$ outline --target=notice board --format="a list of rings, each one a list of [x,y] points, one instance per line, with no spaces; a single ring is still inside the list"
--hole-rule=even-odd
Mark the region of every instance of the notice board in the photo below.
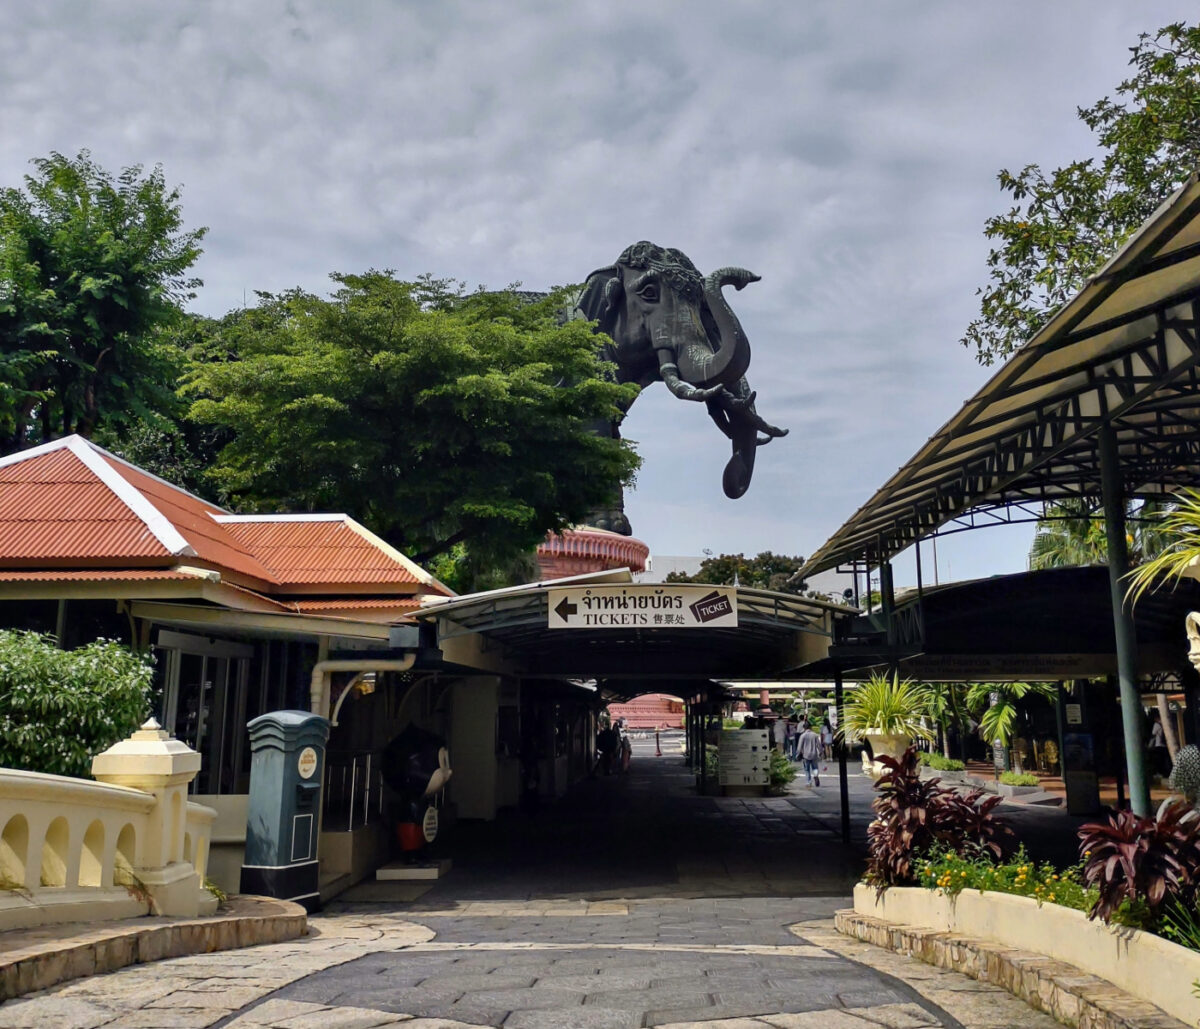
[[[770,755],[769,735],[767,730],[747,729],[721,730],[718,746],[719,784],[723,786],[765,786],[768,782]]]

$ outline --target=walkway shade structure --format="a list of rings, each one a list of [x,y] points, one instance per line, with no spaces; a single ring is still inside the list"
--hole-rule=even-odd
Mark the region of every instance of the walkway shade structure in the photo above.
[[[1109,544],[1110,586],[1133,810],[1147,814],[1150,804],[1141,762],[1136,645],[1132,620],[1123,600],[1127,567],[1124,515],[1125,500],[1166,498],[1179,488],[1200,486],[1200,181],[1194,174],[1036,335],[1022,346],[972,398],[811,557],[799,574],[806,577],[836,567],[859,571],[881,567],[885,608],[891,608],[889,559],[929,535],[1038,517],[1044,503],[1079,497],[1103,507]]]

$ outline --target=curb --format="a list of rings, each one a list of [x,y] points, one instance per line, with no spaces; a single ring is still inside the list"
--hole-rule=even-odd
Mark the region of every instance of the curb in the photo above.
[[[176,957],[286,941],[307,934],[307,914],[300,905],[271,898],[238,895],[230,898],[224,909],[212,916],[193,919],[146,917],[99,925],[82,923],[64,924],[33,930],[15,930],[0,934],[0,1002],[80,977],[109,972],[129,965]]]
[[[919,926],[897,924],[847,909],[835,912],[834,925],[843,934],[1003,988],[1036,1009],[1079,1029],[1186,1029],[1185,1025],[1150,1003],[1134,998],[1110,983],[1066,963],[1033,952],[1016,950],[991,942]]]

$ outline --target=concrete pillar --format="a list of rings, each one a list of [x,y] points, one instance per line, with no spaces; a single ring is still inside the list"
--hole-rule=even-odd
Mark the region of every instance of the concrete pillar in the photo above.
[[[92,774],[98,781],[137,789],[152,795],[156,802],[136,843],[133,872],[151,896],[153,914],[193,917],[198,913],[202,883],[192,864],[183,859],[183,841],[186,819],[187,787],[201,768],[201,755],[162,730],[156,720],[152,718],[129,737],[93,758]]]

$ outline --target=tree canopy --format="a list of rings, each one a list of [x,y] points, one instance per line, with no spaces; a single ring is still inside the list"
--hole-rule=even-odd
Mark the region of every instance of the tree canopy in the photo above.
[[[697,573],[690,575],[680,572],[673,572],[667,575],[666,581],[684,583],[692,582],[719,585],[738,585],[746,587],[796,593],[803,592],[803,583],[788,585],[789,579],[804,563],[804,557],[778,555],[766,550],[749,559],[742,553],[706,557]]]
[[[37,173],[26,176],[24,188],[0,188],[0,454],[71,433],[89,436],[102,424],[119,427],[170,406],[181,355],[159,331],[178,317],[181,303],[193,296],[199,281],[186,275],[199,256],[204,229],[184,231],[178,189],[167,188],[161,166],[144,175],[141,165],[125,168],[114,178],[82,151],[73,159],[58,153],[33,161]]]
[[[611,381],[598,357],[601,338],[585,322],[560,323],[561,294],[538,300],[512,290],[467,294],[449,282],[427,278],[403,282],[389,272],[371,271],[361,275],[333,274],[336,290],[328,299],[297,289],[281,294],[260,293],[257,307],[228,315],[193,353],[182,391],[193,400],[190,419],[229,433],[209,473],[242,509],[346,511],[419,562],[452,552],[463,543],[476,562],[497,567],[532,549],[548,531],[583,521],[591,510],[607,503],[617,482],[630,482],[639,460],[629,443],[593,433],[592,427],[612,419],[637,389]]]
[[[1139,225],[1200,165],[1200,27],[1176,23],[1140,37],[1131,50],[1131,74],[1117,85],[1114,94],[1078,111],[1078,117],[1094,132],[1099,152],[1048,172],[1033,163],[1016,172],[999,171],[1000,189],[1011,197],[1012,207],[985,222],[985,235],[995,243],[988,256],[989,283],[978,291],[981,298],[980,316],[971,322],[961,342],[974,350],[980,363],[988,365],[1002,359],[1031,337],[1057,308],[1072,297]]]

